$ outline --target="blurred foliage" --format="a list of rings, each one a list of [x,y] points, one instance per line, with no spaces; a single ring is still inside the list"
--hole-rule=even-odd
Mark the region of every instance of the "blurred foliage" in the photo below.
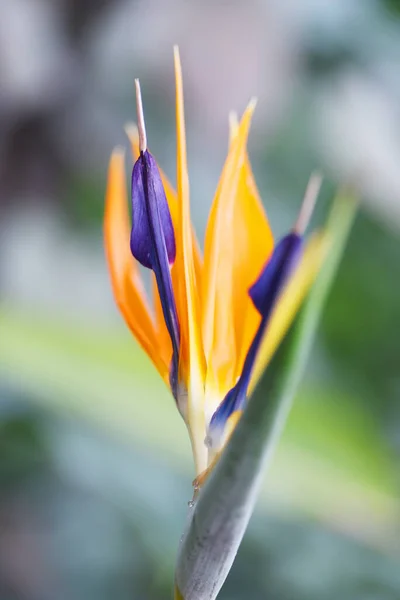
[[[187,476],[172,469],[159,457],[152,459],[144,449],[134,444],[126,446],[85,425],[32,408],[37,403],[3,389],[1,394],[2,420],[0,443],[3,460],[15,465],[13,485],[5,472],[0,470],[0,522],[9,539],[29,535],[29,547],[16,544],[12,557],[27,575],[23,582],[12,579],[13,570],[3,571],[0,564],[0,596],[2,600],[62,598],[66,600],[94,599],[98,600],[138,598],[160,600],[170,598],[174,559],[186,508],[184,498],[190,496]],[[246,597],[275,600],[312,600],[342,598],[352,600],[362,599],[397,600],[400,587],[400,578],[396,560],[376,550],[370,549],[306,518],[283,519],[259,511],[254,518],[221,597],[235,599]],[[29,568],[34,555],[40,556],[34,560],[41,577],[34,577]],[[0,541],[0,559],[5,549]],[[13,437],[10,430],[19,431]]]
[[[172,401],[161,382],[154,375],[148,360],[135,346],[128,332],[122,336],[114,332],[88,326],[78,327],[41,317],[24,319],[23,315],[3,310],[0,322],[4,344],[0,349],[0,360],[9,378],[17,380],[25,391],[34,394],[39,404],[92,420],[120,438],[142,443],[153,452],[161,451],[164,459],[177,468],[180,464],[187,474],[190,457],[189,444],[182,424],[175,413]],[[288,504],[303,507],[325,519],[335,503],[344,501],[344,511],[348,495],[364,493],[364,510],[374,524],[371,531],[377,530],[380,539],[387,522],[394,518],[395,476],[395,459],[390,454],[379,421],[365,411],[365,398],[352,392],[351,396],[337,385],[338,375],[323,367],[323,380],[319,381],[318,370],[313,370],[316,376],[308,381],[296,403],[269,478],[268,489],[279,505],[283,497]],[[294,474],[291,462],[295,454],[297,468]],[[320,355],[320,345],[313,354]],[[304,489],[300,496],[295,489]]]
[[[382,0],[384,7],[388,9],[392,15],[396,16],[400,16],[400,1],[398,0]]]
[[[48,457],[48,449],[42,436],[40,415],[20,409],[18,398],[11,397],[10,406],[1,405],[2,420],[0,422],[0,455],[2,459],[0,463],[0,478],[2,491],[12,487],[14,483],[20,483],[25,478],[35,477]],[[3,393],[0,398],[3,400]]]
[[[389,425],[394,405],[398,399],[399,357],[400,344],[398,335],[400,296],[400,280],[396,275],[400,259],[400,247],[399,240],[380,225],[362,215],[356,224],[341,271],[340,277],[331,296],[322,324],[322,329],[326,337],[326,343],[341,375],[351,379],[363,394],[371,409]]]
[[[104,213],[105,178],[103,173],[101,181],[97,181],[89,178],[71,174],[65,193],[68,204],[67,216],[69,224],[75,231],[80,231],[85,234],[91,231],[98,233],[99,227],[101,226]]]

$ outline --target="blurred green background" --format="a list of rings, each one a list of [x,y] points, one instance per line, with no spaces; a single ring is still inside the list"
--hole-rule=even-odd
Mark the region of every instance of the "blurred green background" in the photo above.
[[[220,599],[317,600],[398,600],[400,596],[400,471],[400,241],[400,2],[363,0],[261,0],[220,2],[105,0],[2,0],[0,8],[0,600],[114,600],[170,598],[175,557],[191,494],[192,464],[187,433],[162,382],[125,327],[114,306],[103,255],[102,220],[108,155],[116,144],[128,146],[122,127],[134,117],[133,78],[141,78],[150,146],[173,181],[175,157],[172,45],[179,42],[183,66],[193,218],[201,240],[227,146],[229,110],[242,111],[252,95],[259,99],[249,145],[254,171],[274,230],[278,236],[291,226],[311,169],[320,166],[327,175],[314,223],[321,223],[336,185],[351,180],[362,192],[363,204],[321,324],[307,373],[238,557]]]

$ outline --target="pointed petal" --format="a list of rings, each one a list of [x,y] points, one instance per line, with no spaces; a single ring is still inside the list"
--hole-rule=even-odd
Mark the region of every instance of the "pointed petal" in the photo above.
[[[130,226],[124,164],[124,152],[115,149],[110,159],[106,199],[104,226],[105,245],[106,255],[115,300],[128,326],[139,343],[149,356],[164,379],[168,382],[168,365],[163,362],[158,353],[156,336],[150,312],[147,305],[139,271],[131,255],[129,247],[129,238]]]
[[[176,89],[177,152],[177,186],[179,206],[179,222],[177,232],[178,241],[176,262],[174,267],[178,289],[177,302],[181,326],[181,355],[180,366],[182,378],[188,382],[189,401],[188,406],[188,418],[197,473],[206,467],[206,449],[204,444],[205,426],[202,391],[204,383],[204,357],[201,344],[199,284],[196,280],[196,273],[194,258],[192,229],[190,217],[189,188],[184,113],[183,91],[181,66],[178,48],[174,46],[174,58]]]
[[[274,244],[273,235],[259,195],[248,157],[246,152],[244,163],[240,172],[237,194],[235,201],[234,223],[235,249],[233,260],[234,281],[239,284],[235,286],[234,303],[234,324],[237,353],[235,373],[235,379],[240,375],[247,351],[258,327],[260,322],[260,316],[248,295],[248,290],[257,278],[263,267],[271,255]],[[230,117],[230,143],[232,144],[238,133],[238,124],[236,115],[232,113]]]
[[[184,111],[182,76],[178,47],[174,47],[174,60],[176,84],[176,109],[177,131],[177,183],[179,211],[178,226],[181,245],[179,258],[180,262],[179,268],[181,280],[184,285],[180,286],[181,312],[187,314],[182,325],[183,330],[182,334],[189,352],[189,361],[197,358],[200,363],[199,322],[199,308],[193,256],[193,241],[190,214],[189,188]]]
[[[166,325],[159,293],[155,276],[153,272],[152,277],[152,292],[154,311],[155,330],[160,354],[166,364],[170,364],[172,359],[172,345],[170,336]]]
[[[175,243],[175,237],[168,205],[161,179],[156,162],[150,152],[146,151],[140,155],[133,168],[132,175],[132,214],[131,251],[135,258],[145,267],[155,269],[155,260],[161,260],[157,255],[166,253],[169,264],[173,264],[176,252]]]
[[[204,349],[207,365],[207,380],[210,387],[217,386],[218,392],[226,393],[234,380],[236,354],[236,341],[234,327],[234,298],[238,289],[243,282],[235,278],[244,272],[240,259],[236,260],[236,239],[239,238],[239,251],[241,248],[240,231],[244,224],[236,220],[239,215],[236,205],[240,188],[240,179],[245,160],[246,145],[251,119],[254,109],[254,103],[250,103],[245,112],[237,133],[232,142],[222,173],[211,210],[205,237],[204,264],[202,287],[202,301],[203,311],[202,330]]]
[[[108,174],[104,223],[104,228],[106,255],[110,270],[113,286],[119,288],[123,279],[128,261],[133,262],[129,248],[130,220],[129,218],[125,176],[124,157],[124,151],[118,148],[114,150],[110,158]]]
[[[303,257],[284,290],[276,307],[271,317],[268,329],[268,333],[263,340],[255,364],[249,387],[249,395],[251,394],[259,378],[269,362],[286,333],[319,271],[330,247],[330,238],[326,232],[313,234],[306,246]]]

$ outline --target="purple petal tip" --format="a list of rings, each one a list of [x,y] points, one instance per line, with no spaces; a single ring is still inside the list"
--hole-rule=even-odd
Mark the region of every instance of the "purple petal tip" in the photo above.
[[[140,155],[133,168],[132,177],[132,225],[130,245],[133,256],[145,267],[154,269],[158,253],[166,253],[170,265],[174,263],[176,251],[174,231],[165,193],[156,161],[149,152],[145,151]]]
[[[249,294],[252,300],[254,305],[260,314],[264,316],[266,312],[270,311],[273,304],[288,276],[300,257],[302,245],[302,240],[300,236],[292,232],[283,238],[276,247],[269,261],[264,268],[258,279],[249,290]]]

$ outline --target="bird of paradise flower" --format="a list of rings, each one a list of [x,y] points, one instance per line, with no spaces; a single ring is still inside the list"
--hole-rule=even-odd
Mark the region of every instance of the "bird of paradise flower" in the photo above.
[[[172,186],[148,150],[140,87],[136,80],[137,126],[127,126],[134,160],[131,188],[132,224],[129,217],[123,151],[114,149],[109,166],[104,229],[106,253],[115,299],[127,324],[169,388],[189,431],[196,472],[194,502],[190,503],[191,514],[181,540],[175,576],[175,600],[214,600],[229,573],[254,506],[262,472],[280,435],[303,370],[320,313],[342,255],[358,204],[351,193],[338,193],[325,229],[312,235],[305,245],[303,239],[321,184],[320,175],[310,177],[296,224],[276,245],[254,179],[247,152],[247,142],[255,101],[250,102],[240,121],[231,114],[229,149],[211,208],[202,255],[191,223],[181,65],[178,49],[174,47],[174,57],[176,89],[177,154],[177,192]],[[137,263],[153,271],[153,307],[148,301]],[[261,380],[268,385],[268,399],[257,382]],[[299,318],[295,319],[307,295],[307,302]]]
[[[191,224],[181,64],[178,49],[174,48],[176,92],[177,148],[177,193],[148,150],[139,81],[136,81],[138,129],[132,125],[127,128],[135,161],[132,174],[132,226],[129,219],[124,167],[124,153],[118,149],[113,152],[109,168],[105,218],[105,245],[114,296],[124,318],[136,339],[149,356],[175,398],[176,404],[188,428],[193,450],[198,486],[215,462],[243,412],[248,397],[292,321],[322,262],[324,241],[318,234],[312,238],[304,252],[302,237],[320,187],[320,176],[313,176],[310,180],[298,219],[291,232],[276,245],[252,173],[246,147],[255,101],[250,102],[240,121],[231,114],[229,150],[210,212],[202,255]],[[136,260],[153,271],[153,309],[149,306]]]

